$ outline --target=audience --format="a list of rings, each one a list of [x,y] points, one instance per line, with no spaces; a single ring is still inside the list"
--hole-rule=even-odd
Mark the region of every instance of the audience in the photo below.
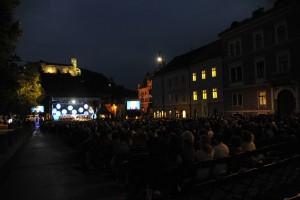
[[[41,126],[41,130],[58,133],[73,147],[78,146],[82,146],[81,150],[83,158],[87,155],[94,155],[89,158],[96,160],[103,159],[103,166],[107,168],[111,167],[116,174],[120,173],[119,168],[123,161],[130,160],[130,155],[142,154],[149,155],[150,163],[149,167],[155,170],[176,166],[181,167],[187,172],[194,162],[204,162],[208,160],[219,159],[245,152],[253,151],[263,146],[265,140],[281,137],[279,139],[292,137],[299,140],[300,124],[300,117],[294,115],[288,116],[261,116],[234,116],[226,118],[217,117],[194,119],[170,119],[166,120],[154,119],[114,121],[106,120],[102,120],[87,122],[57,121],[59,122],[43,122]],[[217,164],[212,172],[217,176],[226,173],[227,169],[226,164]],[[209,172],[207,170],[197,171],[195,175],[195,179],[202,179],[206,177]],[[82,160],[82,168],[86,168],[87,164],[85,159]]]

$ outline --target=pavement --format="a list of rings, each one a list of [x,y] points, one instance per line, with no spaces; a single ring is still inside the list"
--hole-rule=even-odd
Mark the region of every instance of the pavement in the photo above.
[[[3,200],[30,200],[34,199],[53,200],[106,200],[120,200],[125,199],[127,195],[125,187],[114,180],[110,173],[103,169],[97,169],[85,171],[80,171],[75,168],[79,165],[79,160],[74,156],[74,152],[60,137],[38,131],[34,131],[33,133],[21,139],[11,148],[5,153],[0,153],[0,199]]]

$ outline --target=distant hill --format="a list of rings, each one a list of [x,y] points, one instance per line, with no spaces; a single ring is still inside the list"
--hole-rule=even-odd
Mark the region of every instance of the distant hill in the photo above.
[[[71,76],[68,74],[53,74],[41,73],[41,84],[45,91],[47,96],[55,96],[90,97],[94,97],[107,96],[111,95],[111,99],[115,101],[122,101],[127,98],[137,98],[137,91],[127,89],[120,85],[117,85],[108,78],[102,74],[98,73],[85,69],[81,68],[81,76]]]

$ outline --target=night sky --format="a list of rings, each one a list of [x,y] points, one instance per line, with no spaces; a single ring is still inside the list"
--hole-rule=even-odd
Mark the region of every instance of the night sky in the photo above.
[[[77,57],[78,67],[102,73],[109,78],[112,77],[117,85],[123,85],[127,88],[137,90],[137,83],[141,81],[147,72],[153,72],[157,66],[156,59],[157,53],[161,51],[167,63],[175,57],[202,46],[218,39],[217,34],[228,28],[233,21],[240,21],[250,17],[253,11],[260,7],[267,9],[272,7],[274,0],[105,0],[21,0],[21,5],[17,8],[16,18],[20,20],[23,31],[23,36],[18,44],[17,53],[21,58],[23,64],[29,61],[37,61],[41,60],[58,63],[70,63],[71,57]]]

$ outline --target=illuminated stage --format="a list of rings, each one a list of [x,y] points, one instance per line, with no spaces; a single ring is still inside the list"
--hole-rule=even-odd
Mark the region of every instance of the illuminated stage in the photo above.
[[[98,118],[96,114],[100,104],[100,99],[98,98],[82,98],[60,97],[52,97],[51,106],[51,113],[54,120],[78,120],[83,121],[95,119]]]

